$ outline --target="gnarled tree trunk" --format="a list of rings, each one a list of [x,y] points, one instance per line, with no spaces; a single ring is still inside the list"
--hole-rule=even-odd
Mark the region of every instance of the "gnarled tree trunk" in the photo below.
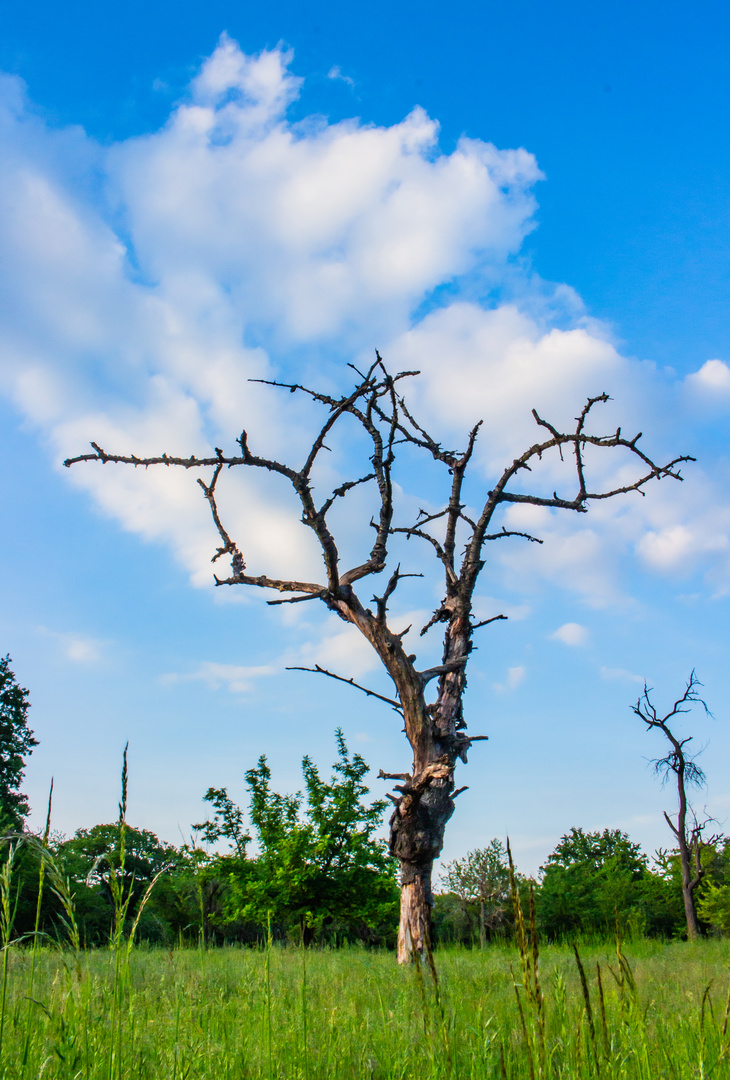
[[[470,648],[468,608],[467,604],[455,604],[458,613],[452,616],[445,638],[442,664],[439,670],[439,686],[436,703],[431,706],[424,705],[422,692],[410,698],[419,707],[405,711],[405,729],[414,753],[412,773],[400,777],[405,783],[396,788],[400,793],[390,820],[390,852],[398,858],[400,866],[401,902],[398,941],[398,962],[403,963],[410,960],[414,951],[423,952],[431,938],[432,878],[433,864],[443,848],[445,827],[454,810],[454,770],[458,756],[465,761],[470,739],[463,732],[462,702],[465,685],[464,665]],[[420,675],[413,670],[413,677],[421,683],[430,672]]]
[[[433,863],[442,850],[446,823],[453,812],[454,806],[451,796],[453,789],[453,779],[445,777],[432,780],[423,793],[404,794],[395,808],[390,821],[390,851],[399,858],[401,893],[400,920],[398,938],[398,961],[402,963],[410,960],[413,951],[424,952],[427,942],[431,942],[431,910],[433,903],[431,884]]]

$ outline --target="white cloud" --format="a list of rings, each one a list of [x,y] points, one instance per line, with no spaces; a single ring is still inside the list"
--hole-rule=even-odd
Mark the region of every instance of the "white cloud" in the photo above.
[[[335,65],[330,70],[327,77],[332,80],[342,81],[352,88],[355,86],[355,82],[353,78],[342,73],[339,65]]]
[[[188,673],[167,673],[159,679],[165,685],[196,681],[205,682],[213,691],[225,687],[230,693],[241,694],[250,692],[256,679],[276,674],[279,669],[273,665],[250,666],[231,665],[205,661],[201,663],[197,669]]]
[[[534,203],[530,189],[540,174],[531,155],[464,139],[451,154],[438,153],[436,124],[419,109],[391,128],[358,123],[291,125],[285,107],[298,93],[300,81],[287,69],[292,56],[277,49],[248,57],[226,36],[191,84],[190,95],[159,132],[103,149],[77,129],[47,131],[25,103],[19,79],[5,79],[0,112],[4,149],[0,188],[0,238],[5,254],[0,275],[9,313],[0,326],[0,357],[6,389],[22,412],[41,428],[58,458],[83,451],[92,437],[113,451],[188,453],[230,443],[245,421],[253,444],[267,452],[296,453],[308,409],[296,402],[282,424],[277,398],[247,380],[272,374],[269,353],[301,343],[335,341],[346,354],[401,330],[427,290],[480,264],[503,265],[531,225]],[[91,467],[76,468],[70,478],[126,527],[170,546],[197,583],[210,582],[211,528],[203,500],[189,477]],[[313,574],[316,566],[295,512],[249,477],[232,485],[239,504],[245,504],[246,549],[258,572],[276,573],[293,557],[288,573]]]
[[[499,692],[503,692],[516,689],[524,680],[526,676],[526,668],[523,666],[508,667],[506,679],[504,683],[497,683],[493,684],[493,688]]]
[[[691,479],[672,493],[662,483],[652,499],[642,506],[643,528],[635,537],[635,547],[640,559],[652,570],[674,578],[686,578],[703,566],[706,581],[717,594],[725,594],[730,587],[730,512],[725,487],[719,487],[710,477],[695,469]]]
[[[40,633],[55,640],[66,658],[76,663],[89,664],[96,664],[102,659],[105,649],[109,642],[84,635],[71,632],[58,632],[42,626],[37,628]]]
[[[47,130],[24,99],[19,79],[0,82],[0,243],[5,251],[0,276],[8,313],[0,323],[0,365],[6,391],[59,457],[83,451],[91,438],[116,451],[191,453],[231,444],[245,422],[256,451],[297,461],[313,414],[309,405],[248,381],[295,371],[330,385],[341,376],[333,361],[369,356],[378,344],[392,367],[422,370],[411,391],[415,408],[440,438],[458,440],[478,418],[485,421],[477,447],[474,502],[489,477],[537,437],[531,407],[555,424],[571,425],[586,396],[607,391],[620,400],[595,410],[591,431],[661,426],[671,395],[652,367],[624,359],[568,286],[549,287],[528,275],[514,259],[534,219],[533,187],[541,175],[532,154],[463,138],[450,154],[438,149],[438,124],[418,108],[390,127],[312,118],[293,124],[285,113],[302,83],[290,70],[292,56],[278,48],[248,57],[225,35],[161,130],[104,149],[78,129]],[[636,552],[648,568],[672,574],[702,565],[718,592],[730,585],[730,513],[707,479],[702,509],[666,482],[648,498],[594,506],[588,519],[510,506],[502,521],[545,538],[544,546],[502,540],[487,551],[500,582],[524,593],[547,579],[599,606],[625,600],[620,564]],[[194,477],[171,470],[138,471],[91,465],[63,475],[130,531],[169,547],[197,585],[208,585],[217,537]],[[253,572],[319,579],[319,556],[278,478],[248,474],[222,478],[221,506]],[[588,455],[593,484],[621,482],[635,475],[620,454]],[[556,454],[529,477],[539,490],[575,492]],[[691,377],[695,385],[724,392],[730,368],[713,359]],[[507,281],[515,300],[486,309],[469,298]],[[434,291],[446,284],[453,299],[434,307]],[[344,516],[342,526],[349,544],[357,524]]]
[[[726,396],[730,394],[730,367],[724,362],[718,359],[712,359],[705,362],[701,368],[696,372],[687,376],[687,383],[691,389],[707,394]]]
[[[548,329],[510,303],[488,311],[472,303],[457,302],[431,313],[395,341],[387,353],[394,368],[420,369],[424,376],[413,388],[428,416],[453,432],[465,433],[479,420],[485,421],[477,446],[488,469],[500,468],[534,442],[540,434],[531,412],[532,408],[553,424],[575,426],[574,416],[587,398],[628,382],[628,364],[609,342],[580,327],[568,330]],[[594,427],[613,430],[613,408],[596,407]]]
[[[580,646],[585,644],[588,639],[588,631],[586,627],[578,623],[570,622],[564,624],[549,635],[551,639],[559,641],[570,646]]]
[[[311,667],[317,664],[345,678],[357,678],[380,667],[380,662],[375,652],[369,643],[355,627],[344,623],[336,616],[332,616],[326,622],[324,632],[304,644],[292,659],[286,659],[285,666],[297,665]]]

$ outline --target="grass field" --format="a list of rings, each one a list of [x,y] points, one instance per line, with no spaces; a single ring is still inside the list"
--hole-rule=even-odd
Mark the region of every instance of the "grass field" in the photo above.
[[[399,970],[392,954],[353,948],[319,951],[274,947],[258,950],[234,947],[205,951],[196,948],[68,951],[14,947],[6,950],[0,1022],[0,1077],[114,1080],[232,1080],[240,1078],[478,1078],[599,1077],[614,1078],[721,1078],[730,1076],[730,1036],[727,1018],[728,942],[666,943],[638,941],[623,947],[585,946],[580,950],[585,986],[573,950],[552,945],[541,949],[536,986],[531,954],[522,957],[514,946],[494,945],[483,952],[444,948],[436,956],[437,982],[428,963]]]

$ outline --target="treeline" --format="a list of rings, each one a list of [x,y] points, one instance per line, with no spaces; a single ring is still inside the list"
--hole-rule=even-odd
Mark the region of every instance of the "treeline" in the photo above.
[[[149,831],[132,828],[123,821],[78,830],[73,838],[48,837],[48,852],[72,893],[81,942],[91,946],[107,943],[119,895],[127,899],[127,929],[136,923],[138,938],[154,943],[256,944],[267,940],[337,944],[353,941],[389,947],[394,944],[398,918],[397,865],[377,835],[385,808],[381,801],[368,802],[364,778],[369,768],[359,754],[350,755],[341,733],[337,733],[338,758],[327,780],[307,757],[303,762],[304,792],[282,796],[271,788],[270,770],[264,757],[245,775],[250,799],[246,816],[223,789],[210,789],[205,797],[213,810],[210,819],[195,828],[192,841],[179,847],[164,844]],[[535,880],[514,872],[524,902],[532,892],[539,932],[544,940],[685,936],[679,853],[662,851],[652,861],[621,831],[586,832],[575,827],[561,839]],[[486,846],[443,866],[433,912],[434,942],[477,945],[511,938],[514,915],[507,850],[496,838]],[[696,904],[705,933],[730,933],[730,840],[722,839],[702,848],[703,873]],[[20,845],[15,861],[16,935],[32,932],[37,914],[39,871],[36,842]],[[46,886],[41,903],[41,929],[55,936],[64,934],[65,914],[58,892]]]
[[[675,938],[687,934],[679,851],[659,851],[652,861],[625,833],[615,829],[592,833],[575,827],[559,841],[535,880],[516,875],[523,898],[533,891],[538,930],[546,941],[611,937],[617,934],[624,938],[645,936]],[[512,934],[513,912],[506,849],[496,838],[487,847],[470,852],[465,858],[446,865],[442,873],[445,891],[435,897],[434,922],[437,939],[464,942],[485,942]],[[702,931],[715,934],[730,933],[730,839],[723,837],[703,845],[700,854],[703,874],[695,895]]]

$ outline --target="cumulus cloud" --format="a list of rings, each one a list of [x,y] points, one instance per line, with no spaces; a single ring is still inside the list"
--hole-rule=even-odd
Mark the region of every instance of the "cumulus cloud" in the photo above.
[[[663,484],[642,509],[643,530],[637,530],[634,542],[637,555],[649,569],[674,579],[685,579],[704,567],[706,581],[715,595],[725,595],[730,587],[730,511],[725,492],[705,474],[696,472],[689,482],[683,484],[674,492],[669,492]]]
[[[558,426],[575,426],[575,413],[589,396],[600,394],[604,389],[628,382],[628,362],[621,357],[611,343],[579,327],[568,330],[547,329],[512,303],[489,310],[472,303],[458,301],[432,312],[394,341],[387,353],[392,364],[403,369],[419,368],[426,377],[413,387],[423,410],[453,432],[467,432],[479,419],[485,423],[477,450],[488,470],[500,468],[537,439],[539,433],[531,409]],[[596,409],[596,424],[611,431],[614,409]]]
[[[537,436],[532,407],[558,426],[571,425],[585,397],[607,390],[621,401],[597,409],[592,431],[661,423],[672,393],[649,366],[625,359],[567,286],[551,288],[525,272],[515,257],[534,222],[534,187],[542,175],[532,154],[464,137],[449,154],[438,149],[438,123],[418,107],[393,126],[309,118],[294,124],[286,112],[301,90],[290,53],[274,48],[249,57],[225,34],[161,129],[102,148],[77,128],[47,129],[27,103],[20,80],[7,76],[0,84],[0,240],[4,253],[0,283],[7,300],[0,326],[0,362],[5,390],[59,458],[82,451],[92,438],[114,451],[189,453],[230,446],[244,424],[257,451],[297,461],[306,442],[311,406],[248,381],[289,374],[336,385],[342,359],[365,362],[378,344],[392,367],[421,370],[411,389],[414,407],[440,438],[458,441],[479,418],[485,420],[477,447],[476,506],[485,481]],[[539,533],[545,545],[502,543],[488,552],[501,581],[523,591],[547,579],[601,606],[621,598],[621,560],[637,554],[648,568],[672,573],[687,565],[709,567],[718,590],[730,579],[730,516],[711,498],[699,514],[663,494],[594,508],[587,520],[512,505],[503,518],[505,525]],[[202,494],[188,474],[95,466],[78,467],[65,477],[126,529],[169,547],[197,585],[209,584],[216,538]],[[240,537],[251,572],[312,579],[319,575],[318,555],[282,487],[268,476],[227,474],[220,501],[232,533]],[[631,465],[619,455],[588,456],[595,485],[631,479]],[[571,488],[556,454],[530,476],[540,489]],[[713,359],[691,377],[692,385],[724,392],[729,368]],[[510,281],[513,299],[487,306],[473,300]],[[345,639],[334,634],[329,645],[334,660]]]
[[[346,354],[398,332],[430,289],[481,264],[502,265],[531,226],[538,167],[530,154],[463,139],[450,155],[437,151],[437,124],[419,109],[389,128],[350,122],[290,124],[285,114],[302,81],[290,72],[291,55],[278,49],[248,57],[225,35],[190,87],[189,95],[159,132],[102,149],[78,129],[50,131],[33,115],[18,79],[7,78],[2,87],[3,168],[0,174],[0,238],[5,252],[3,280],[9,314],[0,327],[0,354],[5,386],[22,412],[40,427],[59,458],[80,451],[91,437],[117,451],[190,453],[233,438],[245,419],[252,439],[269,451],[276,430],[279,451],[297,452],[305,407],[280,424],[276,400],[248,381],[272,374],[272,356],[312,342],[333,342]],[[210,581],[211,529],[198,490],[185,480],[93,468],[77,469],[70,478],[127,528],[171,545],[196,582]],[[237,505],[246,505],[247,539],[255,557],[269,555],[271,541],[303,566],[295,515],[248,479],[234,480]]]
[[[564,624],[549,635],[551,639],[559,641],[570,646],[580,646],[585,644],[588,639],[588,631],[586,627],[578,623],[570,622]]]
[[[690,388],[704,394],[713,395],[719,394],[725,397],[730,396],[730,367],[724,362],[718,359],[712,359],[705,362],[698,371],[687,376],[686,382]]]

